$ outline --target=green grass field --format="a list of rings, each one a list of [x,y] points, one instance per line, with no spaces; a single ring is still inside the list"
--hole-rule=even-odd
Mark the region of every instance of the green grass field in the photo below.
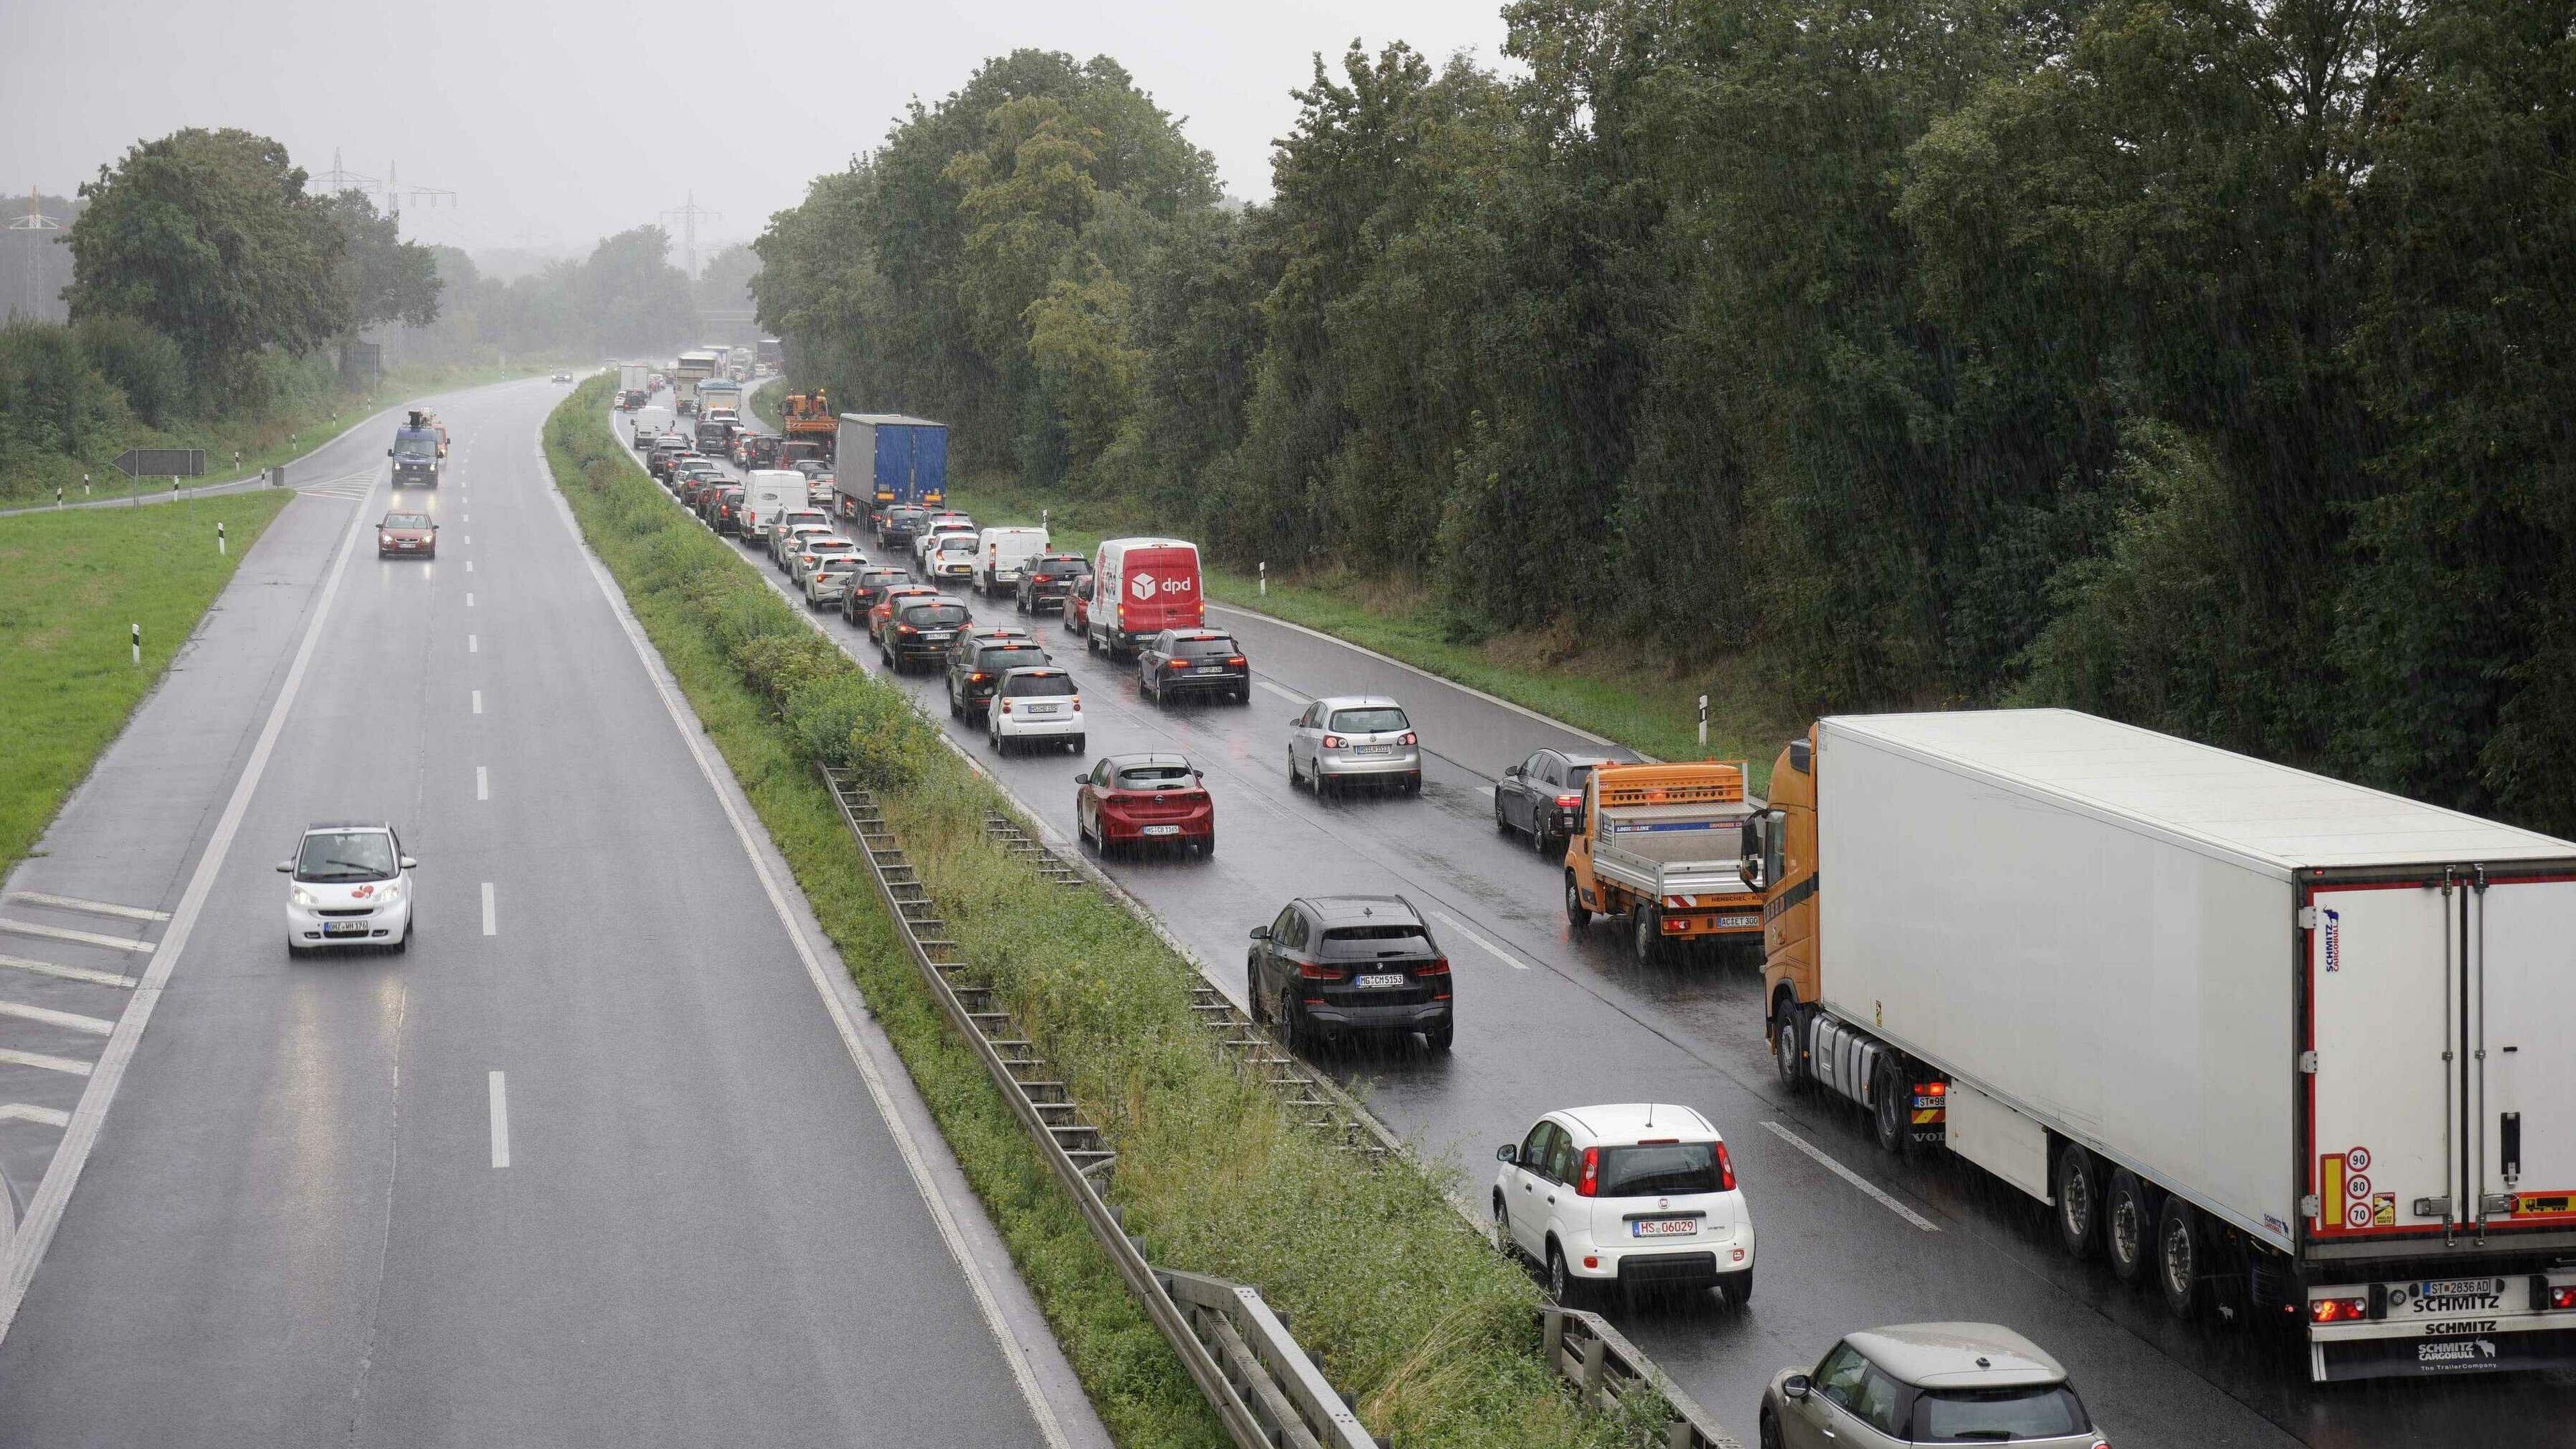
[[[56,811],[159,677],[243,556],[293,494],[281,490],[224,496],[187,504],[43,513],[0,519],[0,742],[0,878],[28,853]],[[140,668],[131,661],[129,629],[139,622],[145,647]],[[230,552],[216,552],[216,523],[224,523]]]

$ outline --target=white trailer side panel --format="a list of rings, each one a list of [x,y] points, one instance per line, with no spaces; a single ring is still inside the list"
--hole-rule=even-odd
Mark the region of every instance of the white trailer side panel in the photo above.
[[[2300,1189],[2294,1176],[2293,893],[2287,874],[2018,787],[1900,750],[1826,720],[1818,762],[1820,971],[1825,1005],[2015,1108],[2187,1195],[2253,1234],[2287,1248]]]

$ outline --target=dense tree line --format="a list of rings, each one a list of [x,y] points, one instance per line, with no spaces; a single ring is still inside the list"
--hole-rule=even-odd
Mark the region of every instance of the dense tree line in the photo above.
[[[1227,557],[1424,574],[1467,632],[1561,624],[1649,640],[1682,661],[1758,671],[1793,709],[2061,701],[2558,830],[2576,831],[2576,361],[2576,3],[2566,0],[1720,0],[1520,0],[1506,9],[1513,76],[1391,48],[1317,65],[1261,206],[1221,208],[1208,162],[1112,61],[1023,52],[998,59],[772,221],[753,292],[800,375],[850,401],[949,420],[962,458],[1185,526]]]
[[[644,225],[602,239],[585,258],[552,262],[533,274],[505,281],[484,274],[464,251],[444,246],[430,248],[445,289],[443,313],[434,325],[403,330],[394,345],[401,358],[433,362],[484,361],[499,356],[562,355],[595,356],[665,352],[698,339],[698,306],[689,277],[669,260],[671,239],[660,225]]]

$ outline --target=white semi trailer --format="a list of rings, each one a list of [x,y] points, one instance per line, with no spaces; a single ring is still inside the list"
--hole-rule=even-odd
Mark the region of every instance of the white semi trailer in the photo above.
[[[2106,1255],[2122,1279],[2152,1280],[2177,1315],[2219,1304],[2300,1327],[2315,1380],[2442,1374],[2576,1363],[2576,844],[2068,710],[2023,710],[1826,718],[1780,757],[1766,812],[1747,824],[1745,868],[1765,891],[1767,1023],[1781,1074],[1864,1103],[1883,1147],[1952,1153],[2044,1203],[2070,1251]]]

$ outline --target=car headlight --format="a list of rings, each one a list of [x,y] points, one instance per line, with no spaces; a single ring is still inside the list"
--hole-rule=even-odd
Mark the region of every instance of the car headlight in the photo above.
[[[378,892],[378,902],[382,905],[390,905],[399,903],[403,895],[403,888],[400,881],[386,883]]]
[[[310,909],[318,906],[318,897],[300,885],[291,886],[290,899],[294,905]]]

